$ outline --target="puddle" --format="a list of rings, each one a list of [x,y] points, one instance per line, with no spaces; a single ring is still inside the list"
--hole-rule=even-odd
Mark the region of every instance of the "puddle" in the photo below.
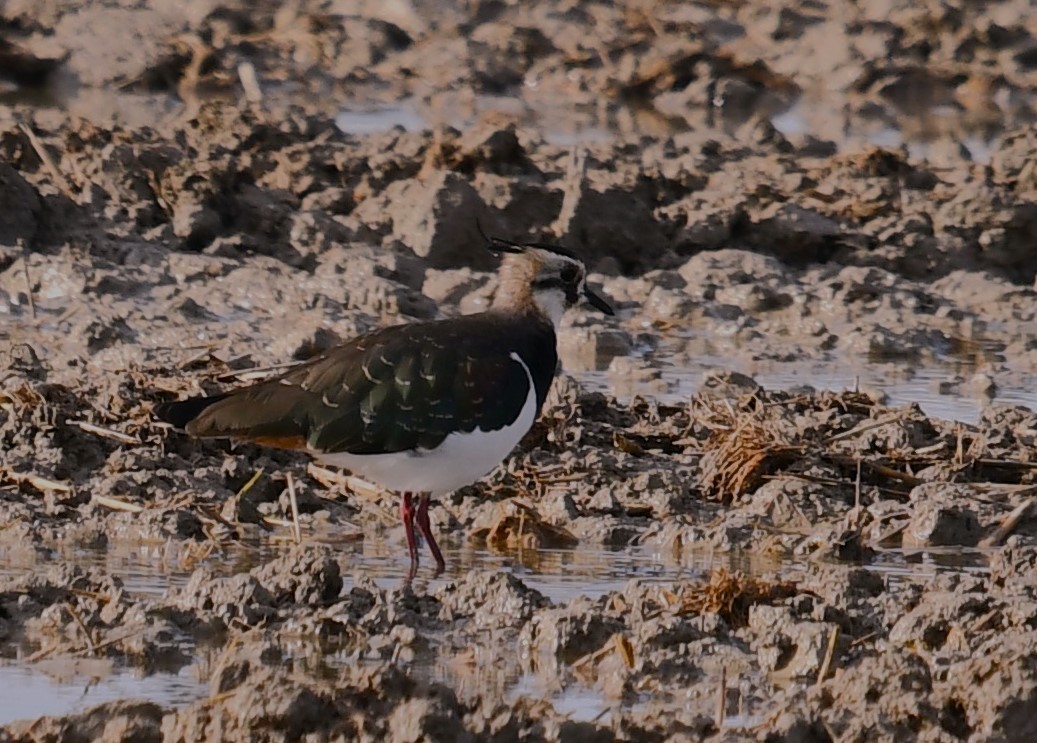
[[[578,685],[572,685],[560,691],[553,691],[545,686],[536,676],[527,674],[521,677],[510,690],[507,698],[513,702],[521,697],[549,701],[558,712],[577,722],[609,721],[609,714],[612,708],[619,706],[617,702],[606,699],[599,690]],[[624,709],[630,709],[636,705],[624,704]]]
[[[81,712],[97,704],[119,700],[139,699],[153,701],[164,706],[180,707],[209,695],[208,685],[199,680],[195,667],[189,666],[176,673],[161,672],[145,675],[133,670],[115,667],[104,659],[49,659],[32,665],[16,660],[0,660],[0,726],[16,721]]]
[[[696,350],[689,353],[679,351],[673,339],[663,338],[659,348],[645,353],[640,360],[655,373],[648,377],[634,377],[604,369],[569,369],[580,381],[589,387],[615,396],[621,401],[629,401],[635,394],[672,403],[685,401],[697,392],[705,374],[717,370],[727,370],[747,375],[768,390],[789,390],[807,385],[818,390],[841,391],[857,389],[875,390],[885,394],[889,405],[900,406],[916,402],[929,417],[975,424],[988,404],[1017,405],[1037,410],[1037,390],[1028,384],[1028,376],[1009,369],[1003,374],[998,370],[990,373],[997,385],[992,394],[973,392],[969,382],[977,373],[987,371],[992,363],[997,367],[997,356],[982,352],[966,357],[944,354],[933,360],[897,362],[858,356],[850,360],[825,357],[793,361],[753,360],[708,351],[709,346],[694,339],[680,339],[679,344],[694,345]],[[601,365],[606,366],[612,359],[600,359]]]
[[[136,541],[111,541],[105,549],[88,549],[80,547],[67,547],[45,550],[26,550],[14,545],[0,545],[0,578],[15,578],[28,573],[43,571],[50,565],[60,562],[77,565],[85,569],[95,568],[122,580],[127,595],[138,599],[159,598],[169,589],[185,585],[194,569],[204,566],[219,575],[229,575],[247,571],[258,564],[264,554],[264,550],[246,545],[231,545],[221,554],[215,554],[203,560],[191,560],[186,551],[172,545],[143,543]]]
[[[423,581],[420,572],[417,580],[430,591],[462,577],[471,570],[493,571],[512,574],[556,604],[566,603],[581,595],[595,599],[610,592],[620,590],[633,578],[648,583],[667,583],[698,578],[717,568],[756,574],[772,572],[782,567],[780,562],[766,555],[688,551],[678,558],[652,546],[636,546],[623,549],[527,550],[505,555],[468,547],[452,548],[442,543],[449,567],[441,577]],[[406,564],[401,551],[386,557],[389,569],[376,575],[375,582],[385,588],[397,586],[404,578]],[[359,567],[368,576],[373,562],[366,553]]]
[[[969,377],[977,371],[976,367],[965,364],[934,364],[926,366],[916,366],[867,363],[854,367],[833,363],[823,364],[788,364],[786,368],[776,367],[755,373],[754,378],[767,389],[786,389],[800,385],[807,384],[818,389],[838,391],[861,388],[868,388],[880,391],[886,395],[891,406],[901,406],[916,402],[928,416],[948,420],[955,420],[970,424],[977,423],[985,407],[992,403],[1007,405],[1021,405],[1037,410],[1037,391],[1020,386],[1002,385],[992,397],[941,392],[939,386],[958,376]]]
[[[502,113],[518,121],[521,125],[539,131],[548,144],[566,146],[608,141],[617,137],[638,136],[648,129],[658,136],[672,135],[700,126],[680,115],[684,108],[669,113],[649,107],[629,105],[612,108],[567,106],[555,102],[510,96],[465,96],[447,92],[438,94],[430,104],[412,98],[392,105],[370,108],[346,103],[335,119],[337,127],[347,134],[366,135],[381,133],[399,127],[412,132],[447,126],[464,131],[488,113]],[[787,136],[809,135],[836,143],[839,150],[848,151],[870,146],[889,148],[906,146],[911,157],[928,158],[933,152],[933,145],[953,140],[967,149],[974,163],[989,163],[1002,130],[988,119],[973,120],[967,113],[946,105],[916,106],[910,110],[876,109],[876,116],[852,115],[838,105],[839,101],[805,94],[790,103],[773,96],[765,96],[743,111],[721,105],[706,112],[711,126],[722,128],[734,135],[739,127],[755,117],[767,117],[778,131]]]
[[[890,148],[906,146],[911,157],[928,158],[932,152],[934,143],[947,140],[952,131],[956,142],[966,148],[975,163],[988,163],[997,145],[998,133],[987,124],[974,124],[955,109],[944,106],[933,106],[909,112],[899,112],[895,118],[897,125],[891,124],[888,117],[851,117],[833,101],[821,100],[803,96],[786,110],[772,117],[771,121],[775,128],[785,136],[810,135],[842,144],[840,149],[847,150],[869,145]]]
[[[429,124],[416,108],[407,104],[362,110],[344,110],[335,117],[335,124],[344,133],[356,135],[367,135],[381,133],[399,127],[406,131],[421,131],[429,128]]]
[[[357,136],[383,133],[398,127],[408,132],[424,131],[443,126],[448,126],[462,131],[471,127],[483,116],[493,113],[505,114],[516,119],[524,125],[539,130],[548,144],[566,146],[592,142],[605,142],[615,137],[620,130],[614,121],[600,121],[599,112],[571,109],[555,104],[534,107],[519,98],[503,96],[480,96],[471,101],[447,94],[438,95],[435,108],[412,100],[388,106],[371,108],[345,107],[335,118],[336,125],[342,132]]]
[[[628,400],[635,395],[654,397],[666,402],[684,401],[697,392],[704,373],[715,370],[730,370],[750,375],[766,389],[787,389],[808,385],[819,390],[841,391],[864,388],[882,391],[891,407],[917,403],[928,416],[971,424],[977,423],[985,407],[991,403],[1023,406],[1037,410],[1037,391],[1020,386],[1000,385],[993,397],[941,393],[937,387],[957,374],[968,373],[968,368],[952,366],[895,367],[866,364],[852,367],[834,362],[809,362],[758,366],[745,364],[731,359],[698,358],[679,369],[662,367],[658,381],[641,382],[615,378],[607,371],[578,372],[575,376],[589,387],[612,394],[621,400]]]
[[[638,545],[616,549],[594,548],[574,550],[524,550],[503,554],[463,544],[460,535],[445,534],[440,543],[447,562],[447,571],[434,578],[428,565],[423,565],[414,581],[425,591],[432,592],[476,570],[511,573],[558,605],[582,595],[594,599],[622,588],[633,578],[648,584],[698,579],[720,568],[752,575],[774,575],[791,579],[802,573],[806,563],[748,551],[720,552],[687,548],[678,554],[654,545]],[[59,560],[96,568],[122,580],[127,596],[148,600],[185,585],[195,569],[204,567],[221,576],[242,573],[275,557],[286,545],[276,538],[231,545],[222,553],[187,565],[170,563],[149,547],[113,541],[107,549],[79,550],[29,557],[10,548],[0,549],[0,578],[12,578],[44,569]],[[368,534],[362,542],[344,542],[312,536],[310,541],[328,544],[342,555],[344,592],[350,591],[359,575],[371,579],[382,589],[398,588],[407,578],[407,558],[401,528]],[[885,550],[866,568],[895,577],[928,579],[938,571],[985,571],[986,554],[980,550],[931,549]]]
[[[717,568],[801,580],[807,567],[801,560],[782,561],[772,555],[684,550],[679,554],[644,544],[624,549],[532,550],[503,555],[454,543],[449,537],[442,542],[449,567],[445,574],[434,578],[426,565],[415,580],[415,589],[432,592],[473,570],[509,572],[559,605],[582,595],[593,599],[622,588],[632,579],[661,583],[699,579]],[[204,652],[195,651],[195,664],[174,672],[161,672],[145,675],[103,659],[71,658],[28,663],[24,657],[0,661],[0,725],[16,720],[78,712],[96,704],[119,699],[145,699],[167,706],[183,706],[208,695],[207,671],[211,661]],[[284,543],[269,539],[259,543],[232,546],[224,554],[187,566],[171,561],[163,549],[150,545],[114,542],[105,550],[77,550],[52,554],[26,553],[7,548],[0,550],[0,576],[14,576],[40,570],[60,557],[86,567],[100,567],[123,581],[128,595],[148,600],[186,583],[193,569],[202,564],[224,575],[244,571],[282,549]],[[511,700],[523,695],[546,699],[575,721],[607,720],[609,711],[621,703],[603,698],[600,690],[578,684],[545,692],[538,678],[514,675],[489,666],[462,673],[449,658],[437,655],[433,661],[412,663],[413,670],[423,677],[482,692],[494,689]],[[343,553],[345,568],[343,592],[349,592],[357,576],[371,577],[382,588],[396,588],[404,582],[406,566],[402,537],[394,529],[356,541],[333,543]],[[888,577],[889,582],[927,581],[940,572],[985,572],[986,555],[977,550],[894,550],[881,553],[866,567]],[[331,656],[320,657],[333,673],[336,664],[357,662],[352,656],[338,660]]]

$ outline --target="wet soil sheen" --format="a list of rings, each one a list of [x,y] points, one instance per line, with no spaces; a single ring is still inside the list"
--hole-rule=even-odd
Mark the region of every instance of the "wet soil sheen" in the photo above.
[[[1037,395],[1037,126],[1037,19],[1026,2],[730,3],[293,2],[98,0],[70,3],[6,2],[0,19],[0,741],[1035,740],[1037,731]],[[151,418],[153,403],[242,384],[383,324],[478,311],[493,297],[495,257],[483,249],[476,220],[490,235],[561,242],[582,252],[618,316],[572,311],[558,338],[564,367],[535,429],[495,473],[439,502],[432,510],[451,568],[407,582],[394,498],[295,453],[190,440]],[[796,370],[837,367],[906,378],[928,368],[933,393],[977,401],[970,421],[943,419],[874,385],[835,385],[806,372],[777,387],[753,376],[780,364]],[[707,367],[691,384],[673,384],[675,370]]]

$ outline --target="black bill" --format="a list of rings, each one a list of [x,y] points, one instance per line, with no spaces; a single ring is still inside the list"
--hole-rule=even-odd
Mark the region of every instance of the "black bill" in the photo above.
[[[614,315],[615,311],[609,303],[604,297],[589,286],[584,286],[584,294],[587,300],[593,307],[607,315]]]

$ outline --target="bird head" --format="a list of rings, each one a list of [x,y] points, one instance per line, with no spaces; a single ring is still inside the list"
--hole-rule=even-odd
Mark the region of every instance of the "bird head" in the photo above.
[[[614,315],[614,310],[606,299],[586,282],[586,267],[582,259],[572,251],[564,247],[541,243],[514,243],[501,238],[487,238],[487,248],[503,255],[497,304],[518,304],[531,302],[557,326],[565,310],[583,301],[607,315]]]

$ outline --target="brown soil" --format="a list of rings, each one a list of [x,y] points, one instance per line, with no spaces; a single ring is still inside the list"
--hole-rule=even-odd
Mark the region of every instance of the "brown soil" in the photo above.
[[[908,368],[947,358],[971,359],[976,374],[947,380],[948,390],[990,396],[1003,384],[1032,388],[1037,362],[1035,103],[1037,21],[1026,3],[802,3],[776,10],[769,3],[423,3],[7,2],[0,15],[0,558],[0,657],[31,665],[53,658],[101,658],[146,674],[182,670],[207,653],[209,696],[185,705],[127,700],[0,728],[0,741],[159,740],[1032,740],[1037,733],[1036,592],[1037,412],[990,403],[974,425],[930,418],[914,405],[891,407],[874,391],[763,390],[752,378],[717,369],[691,397],[613,399],[580,383],[579,371],[606,368],[639,391],[650,387],[657,365],[717,354],[749,361],[880,360]],[[404,559],[392,501],[293,453],[191,441],[151,419],[153,402],[224,387],[388,322],[479,310],[494,292],[493,257],[481,249],[476,220],[493,235],[563,241],[584,253],[620,312],[615,320],[576,311],[561,334],[564,373],[540,422],[505,467],[433,508],[454,565],[446,583],[380,584],[365,572],[365,547],[380,539]],[[533,572],[557,550],[625,549],[636,544],[681,557],[696,550],[771,556],[780,567],[748,575],[723,569],[629,581],[599,595],[557,601],[478,557],[492,550]],[[129,543],[157,551],[185,578],[147,596],[129,589],[114,569],[82,559]],[[405,110],[428,130],[341,131],[336,114],[376,107]],[[591,688],[608,706],[607,716],[576,721],[554,707],[553,692]],[[929,561],[950,555],[968,568],[882,573],[881,560]],[[293,544],[286,475],[297,487],[301,544]],[[514,694],[516,679],[528,677],[547,693]]]

